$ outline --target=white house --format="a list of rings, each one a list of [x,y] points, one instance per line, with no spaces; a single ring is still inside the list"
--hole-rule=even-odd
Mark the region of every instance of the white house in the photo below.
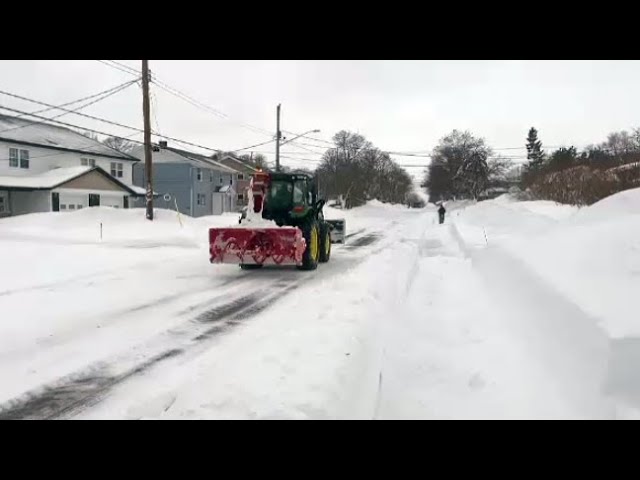
[[[125,208],[129,208],[130,198],[145,194],[143,189],[133,186],[132,176],[133,166],[138,160],[70,129],[10,116],[0,115],[0,216],[16,215],[25,213],[73,210],[80,208],[99,205]]]

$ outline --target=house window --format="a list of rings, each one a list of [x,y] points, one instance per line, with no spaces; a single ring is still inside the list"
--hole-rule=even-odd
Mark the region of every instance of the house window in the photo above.
[[[214,175],[212,170],[209,172],[210,176],[210,182],[213,182],[214,180]]]
[[[80,204],[76,206],[77,210],[79,210],[83,208],[83,205],[80,205]]]
[[[29,151],[15,148],[9,148],[9,163],[10,167],[19,168],[29,169]]]
[[[223,183],[223,178],[221,177],[219,177],[219,184],[222,185]]]
[[[68,208],[70,209],[68,210],[75,210],[75,204],[69,204]]]
[[[81,165],[84,166],[89,166],[94,167],[96,166],[95,159],[87,158],[81,158]]]
[[[29,169],[29,151],[27,150],[20,150],[20,168]]]
[[[203,194],[197,194],[197,205],[203,206],[206,205],[206,196]]]
[[[199,167],[196,171],[196,176],[198,181],[202,181],[203,177],[202,171]]]
[[[244,200],[244,195],[243,193],[239,193],[237,197],[237,201],[239,202],[243,202]]]
[[[238,175],[238,180],[244,180],[244,174],[240,173]]]
[[[7,209],[6,208],[5,198],[4,195],[0,194],[0,214],[2,213],[6,213]]]
[[[122,178],[123,176],[123,164],[121,163],[115,162],[111,162],[111,175],[114,177],[118,178]]]
[[[59,210],[65,210],[67,209],[67,205],[65,204],[60,204],[59,208],[61,209]]]
[[[10,154],[9,157],[10,158],[9,163],[10,167],[18,167],[19,163],[18,154],[18,149],[14,148],[10,148],[9,151]]]

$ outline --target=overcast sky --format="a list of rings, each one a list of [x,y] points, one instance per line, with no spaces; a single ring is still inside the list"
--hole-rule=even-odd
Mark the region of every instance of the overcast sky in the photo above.
[[[154,96],[152,128],[170,136],[219,149],[232,150],[269,140],[269,136],[243,124],[275,132],[276,105],[282,103],[282,129],[300,133],[314,129],[322,130],[313,137],[328,140],[337,130],[346,129],[362,133],[377,146],[390,151],[427,152],[445,135],[454,129],[469,130],[497,149],[523,146],[528,129],[535,125],[544,144],[550,146],[574,144],[577,148],[603,141],[609,132],[640,126],[640,62],[636,61],[151,61],[151,71],[164,83],[223,113],[224,118],[189,104],[152,85]],[[94,60],[81,61],[1,61],[0,89],[53,104],[60,104],[105,90],[134,77]],[[132,126],[142,127],[141,89],[135,86],[81,111]],[[59,120],[125,136],[133,132],[69,114]],[[43,108],[0,94],[0,105],[30,111]],[[319,155],[288,145],[283,147],[284,155],[303,159],[317,159]],[[402,165],[427,163],[428,159],[394,156]],[[294,166],[314,166],[313,162],[283,158],[283,164]],[[253,149],[273,157],[274,143]],[[119,61],[139,70],[140,60]],[[513,155],[513,150],[498,152]],[[317,152],[322,148],[306,146]]]

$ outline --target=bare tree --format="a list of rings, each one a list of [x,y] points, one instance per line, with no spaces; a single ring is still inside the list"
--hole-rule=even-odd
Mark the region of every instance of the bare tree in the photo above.
[[[336,147],[327,150],[323,156],[321,163],[316,171],[319,181],[322,194],[329,198],[344,197],[346,209],[363,204],[368,200],[377,199],[384,202],[395,203],[405,203],[407,194],[411,191],[412,185],[411,178],[406,171],[397,165],[388,154],[374,147],[364,136],[346,131],[340,131],[332,138]]]
[[[427,170],[425,185],[431,202],[459,197],[466,198],[475,198],[487,186],[489,171],[487,162],[492,153],[491,148],[486,145],[484,139],[475,137],[469,132],[454,131],[442,138],[434,150],[432,161]]]
[[[262,154],[259,153],[255,154],[244,154],[238,157],[246,163],[257,168],[266,169],[268,166],[267,158]]]
[[[106,145],[111,148],[123,153],[128,153],[132,151],[135,146],[135,143],[126,140],[126,139],[118,137],[107,137],[102,143]]]

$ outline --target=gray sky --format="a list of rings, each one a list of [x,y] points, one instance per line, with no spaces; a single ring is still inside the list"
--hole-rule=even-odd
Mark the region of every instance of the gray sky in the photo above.
[[[244,123],[274,132],[276,104],[282,103],[282,129],[300,133],[314,129],[322,130],[313,137],[329,140],[337,130],[346,129],[361,133],[381,149],[406,152],[428,152],[440,138],[455,128],[483,137],[496,149],[523,146],[528,129],[535,125],[545,146],[574,145],[578,148],[604,140],[609,132],[640,126],[640,62],[636,61],[150,61],[151,68],[160,80],[227,115],[223,118],[197,108],[152,85],[154,96],[152,127],[167,135],[216,148],[232,150],[269,140],[269,136],[240,125]],[[93,60],[79,61],[1,61],[0,89],[54,104],[60,104],[110,88],[134,77]],[[141,88],[135,86],[81,111],[142,128]],[[125,136],[133,132],[69,114],[59,120]],[[0,95],[0,105],[31,111],[43,108]],[[319,155],[286,145],[283,149],[286,155],[304,159],[318,159]],[[429,159],[393,156],[402,164],[425,164]],[[283,164],[294,166],[312,166],[316,163],[283,158]],[[273,158],[274,144],[254,148]],[[136,69],[140,69],[140,60],[120,61]],[[522,155],[524,151],[496,151],[508,155]],[[420,174],[420,169],[411,168],[411,173]]]

